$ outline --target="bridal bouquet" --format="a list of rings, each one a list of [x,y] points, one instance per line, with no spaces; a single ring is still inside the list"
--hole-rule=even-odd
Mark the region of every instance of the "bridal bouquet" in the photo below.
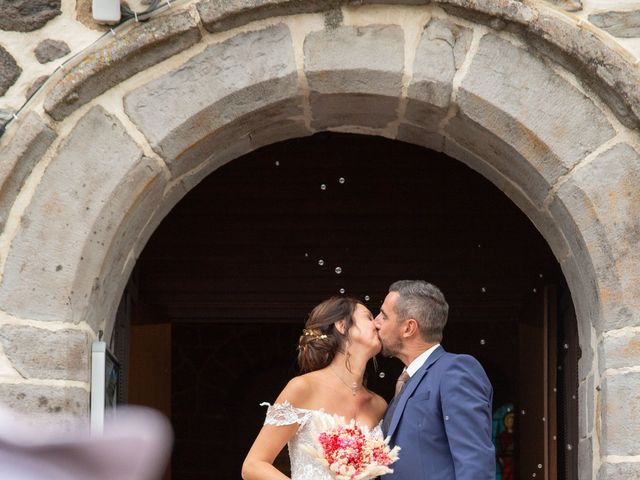
[[[312,446],[302,446],[310,456],[326,466],[336,480],[369,480],[394,471],[388,466],[397,460],[400,447],[389,448],[388,439],[383,439],[381,435],[374,435],[366,425],[362,426],[353,420],[347,424],[339,417],[326,415],[327,416],[313,418],[317,435],[317,443]]]

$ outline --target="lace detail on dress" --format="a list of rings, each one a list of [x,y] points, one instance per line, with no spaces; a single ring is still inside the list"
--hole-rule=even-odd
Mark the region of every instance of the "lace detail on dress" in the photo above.
[[[260,406],[268,406],[265,422],[265,425],[284,426],[296,423],[300,425],[296,432],[288,442],[288,447],[291,466],[291,480],[333,480],[334,478],[329,472],[327,468],[311,457],[301,446],[315,444],[317,432],[312,426],[313,422],[307,420],[320,416],[333,416],[321,410],[314,410],[300,409],[293,406],[287,401],[272,405],[263,402]],[[371,430],[373,434],[383,437],[380,423]]]
[[[259,404],[262,406],[266,406],[268,407],[264,424],[266,425],[283,426],[290,425],[296,423],[303,425],[311,413],[308,411],[295,408],[287,401],[280,403],[276,403],[272,405],[266,402]]]

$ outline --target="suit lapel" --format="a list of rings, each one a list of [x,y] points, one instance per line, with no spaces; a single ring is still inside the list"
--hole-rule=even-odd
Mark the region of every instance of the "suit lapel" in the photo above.
[[[445,352],[442,346],[438,346],[431,354],[425,363],[410,379],[402,392],[392,417],[387,436],[391,437],[395,431],[405,408],[408,400],[411,396],[431,367]]]

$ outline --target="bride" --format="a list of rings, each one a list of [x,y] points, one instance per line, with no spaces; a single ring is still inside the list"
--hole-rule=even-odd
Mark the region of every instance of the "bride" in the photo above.
[[[268,407],[265,423],[245,459],[242,469],[242,479],[247,480],[284,480],[288,478],[273,466],[273,460],[288,443],[292,475],[290,480],[328,480],[332,478],[327,469],[310,457],[300,446],[314,442],[311,421],[315,416],[336,415],[344,418],[346,422],[354,419],[359,423],[380,431],[379,423],[387,407],[384,399],[366,388],[362,383],[367,362],[381,350],[381,345],[371,312],[356,299],[347,297],[333,297],[316,306],[310,315],[299,341],[298,363],[304,374],[290,380],[273,405]]]

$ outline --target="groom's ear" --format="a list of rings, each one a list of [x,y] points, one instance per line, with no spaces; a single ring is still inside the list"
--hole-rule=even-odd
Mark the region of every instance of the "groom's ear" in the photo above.
[[[403,335],[406,337],[411,337],[417,333],[418,331],[418,325],[416,320],[412,318],[408,318],[404,323],[403,328]]]
[[[334,323],[336,329],[338,330],[341,335],[345,335],[346,331],[344,319]]]

